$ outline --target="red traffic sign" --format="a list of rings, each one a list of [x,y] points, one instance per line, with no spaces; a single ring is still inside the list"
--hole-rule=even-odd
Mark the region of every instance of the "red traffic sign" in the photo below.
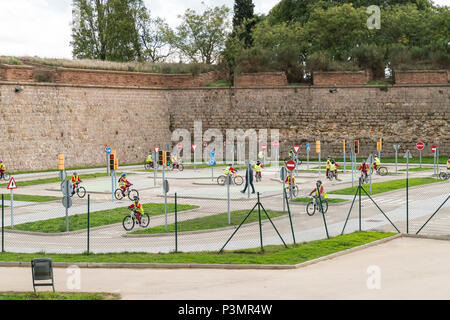
[[[437,146],[435,145],[434,144],[431,148],[432,153],[435,153],[437,149]]]
[[[276,149],[278,149],[279,145],[279,141],[278,140],[274,140],[276,141],[273,141],[273,147]]]
[[[207,147],[208,146],[208,142],[205,141],[203,144],[203,147]]]
[[[17,185],[13,177],[11,177],[7,187],[7,189],[17,189]]]
[[[262,150],[265,151],[267,150],[267,144],[262,144],[261,147]]]
[[[290,160],[286,163],[286,168],[291,171],[295,169],[296,167],[296,163],[294,161]]]
[[[300,149],[301,146],[294,146],[293,148],[295,153],[298,153]]]
[[[182,145],[180,142],[177,146],[178,151],[181,151],[182,149]]]
[[[193,144],[192,147],[193,151],[195,151],[197,147],[197,145]]]
[[[158,152],[160,148],[159,147],[155,147],[154,149],[155,153],[159,153]]]
[[[417,142],[416,146],[417,150],[423,150],[424,148],[424,143],[422,142]]]

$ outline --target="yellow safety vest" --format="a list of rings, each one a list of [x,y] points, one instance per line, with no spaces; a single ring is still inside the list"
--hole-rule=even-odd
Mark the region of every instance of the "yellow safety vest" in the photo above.
[[[327,160],[326,165],[326,169],[330,169],[331,165],[331,161],[329,160]]]
[[[257,172],[261,172],[262,170],[261,166],[263,165],[254,165],[255,171]]]

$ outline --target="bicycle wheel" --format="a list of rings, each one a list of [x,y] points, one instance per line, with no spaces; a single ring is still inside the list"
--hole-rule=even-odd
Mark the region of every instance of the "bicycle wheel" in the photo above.
[[[143,213],[145,214],[141,216],[141,227],[145,227],[144,228],[148,226],[150,221],[150,218],[148,214],[147,213]]]
[[[117,200],[121,200],[123,197],[122,191],[119,187],[119,189],[116,189],[114,193],[114,195]]]
[[[174,170],[174,166],[172,162],[171,165],[170,163],[168,168],[173,171]]]
[[[126,231],[131,231],[134,227],[135,222],[134,221],[133,217],[131,215],[127,215],[129,216],[124,217],[123,222],[122,221],[123,226]]]
[[[3,176],[4,180],[9,180],[10,178],[10,174],[6,172],[4,174],[4,178]]]
[[[147,170],[151,169],[151,167],[150,163],[146,163],[144,166],[145,170]]]
[[[128,197],[130,201],[133,201],[134,199],[134,197],[139,197],[139,194],[137,190],[133,189],[131,189],[128,194]]]
[[[183,171],[184,170],[184,166],[181,164],[180,163],[178,167],[179,171]]]
[[[243,178],[241,176],[238,176],[234,177],[234,183],[237,185],[242,185],[243,183]]]
[[[83,198],[84,197],[86,193],[86,189],[83,187],[79,187],[77,191],[77,195],[81,198]]]
[[[328,202],[326,200],[322,200],[322,206],[324,215],[327,211],[328,209]],[[320,210],[319,211],[320,213]]]
[[[226,180],[226,176],[222,175],[218,177],[217,180],[218,185],[225,185]]]
[[[378,171],[381,176],[384,176],[388,174],[388,169],[385,167],[380,167]]]
[[[309,216],[313,216],[316,210],[316,208],[314,202],[311,202],[307,204],[306,211]]]
[[[330,181],[332,181],[333,177],[332,173],[330,172],[328,172],[327,177]]]
[[[445,180],[446,180],[450,177],[444,172],[442,172],[439,174],[439,178]]]
[[[293,190],[293,194],[294,198],[297,198],[298,196],[299,191],[297,187],[296,186]]]

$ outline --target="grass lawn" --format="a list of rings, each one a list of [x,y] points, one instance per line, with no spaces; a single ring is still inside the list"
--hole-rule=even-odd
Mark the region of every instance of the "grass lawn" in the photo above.
[[[0,300],[116,300],[120,299],[120,295],[116,294],[104,293],[70,293],[48,292],[27,292],[23,293],[13,292],[0,292]]]
[[[55,233],[66,232],[65,217],[51,219],[38,221],[15,225],[15,230],[18,230],[34,232]],[[121,223],[123,219],[129,212],[128,207],[121,207],[123,208],[118,208],[93,212],[90,213],[90,228],[95,227],[113,224],[117,223]],[[87,229],[87,213],[69,216],[69,231],[73,231]],[[164,212],[164,204],[147,203],[149,204],[143,204],[144,212],[148,213],[150,217],[166,213]],[[198,208],[198,206],[178,204],[178,211],[183,211]],[[174,212],[174,203],[167,203],[168,213]],[[5,229],[9,229],[11,227],[5,227]]]
[[[426,171],[433,170],[433,168],[432,167],[428,168],[422,167],[423,168],[418,167],[420,168],[410,168],[407,170],[412,171],[417,171],[415,172]],[[400,171],[406,172],[406,169],[399,169],[401,170],[397,170]]]
[[[249,210],[239,210],[230,212],[230,226],[228,223],[228,213],[224,213],[216,214],[204,217],[191,219],[189,220],[178,222],[178,232],[191,231],[203,230],[221,228],[231,226],[238,226],[249,212]],[[128,234],[145,234],[166,233],[164,224],[163,225],[150,228],[142,229],[131,232]],[[248,218],[245,223],[258,222],[258,212],[256,208]],[[271,219],[286,214],[286,212],[278,212],[267,210],[267,212]],[[167,226],[167,232],[175,232],[175,224],[171,224]],[[261,213],[261,219],[263,220],[268,219],[262,210]]]
[[[326,200],[329,204],[336,203],[340,203],[350,201],[346,199],[332,198],[327,198]],[[311,202],[311,198],[309,197],[304,197],[300,198],[296,198],[290,201],[292,202],[309,203]]]
[[[61,197],[47,196],[32,195],[14,194],[13,199],[16,201],[36,202],[45,202],[58,200],[62,199]],[[5,194],[4,195],[4,201],[8,200],[9,201],[11,197],[9,193]]]
[[[61,180],[58,176],[53,178],[49,178],[39,179],[24,181],[16,180],[17,186],[22,187],[34,185],[46,184],[53,183],[61,182]],[[91,173],[93,174],[89,174],[79,175],[81,179],[81,180],[85,181],[84,180],[108,176],[108,174],[106,173]],[[66,180],[71,180],[72,175],[68,173]],[[0,184],[0,187],[4,187],[8,186],[8,183],[3,183],[5,184]],[[121,172],[116,175],[120,176]],[[130,175],[133,173],[128,173],[126,174]]]
[[[396,180],[388,181],[384,182],[372,183],[372,194],[377,194],[395,190],[400,189],[406,188],[406,179]],[[410,178],[409,181],[409,187],[423,185],[443,181],[433,178]],[[332,191],[328,192],[331,194],[354,195],[356,191],[357,187],[351,187]],[[367,192],[368,185],[364,185],[364,186]]]
[[[207,87],[230,87],[231,85],[231,83],[225,80],[217,80],[219,81],[203,84],[200,86]]]
[[[370,232],[355,232],[350,234],[340,235],[329,239],[319,240],[293,245],[289,245],[288,249],[281,245],[277,245],[265,246],[262,254],[258,248],[229,251],[224,251],[221,255],[217,252],[161,253],[156,254],[148,253],[122,253],[80,254],[10,253],[0,253],[0,261],[31,261],[32,259],[46,257],[51,258],[53,262],[67,262],[71,263],[75,262],[120,263],[186,263],[209,264],[270,264],[293,265],[341,251],[355,247],[391,236],[396,233]]]

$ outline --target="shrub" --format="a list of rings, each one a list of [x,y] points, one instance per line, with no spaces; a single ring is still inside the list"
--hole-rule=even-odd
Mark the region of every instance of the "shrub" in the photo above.
[[[356,64],[361,68],[366,69],[371,69],[374,79],[381,79],[385,77],[385,50],[375,45],[364,45],[357,47],[353,48],[350,53]]]

